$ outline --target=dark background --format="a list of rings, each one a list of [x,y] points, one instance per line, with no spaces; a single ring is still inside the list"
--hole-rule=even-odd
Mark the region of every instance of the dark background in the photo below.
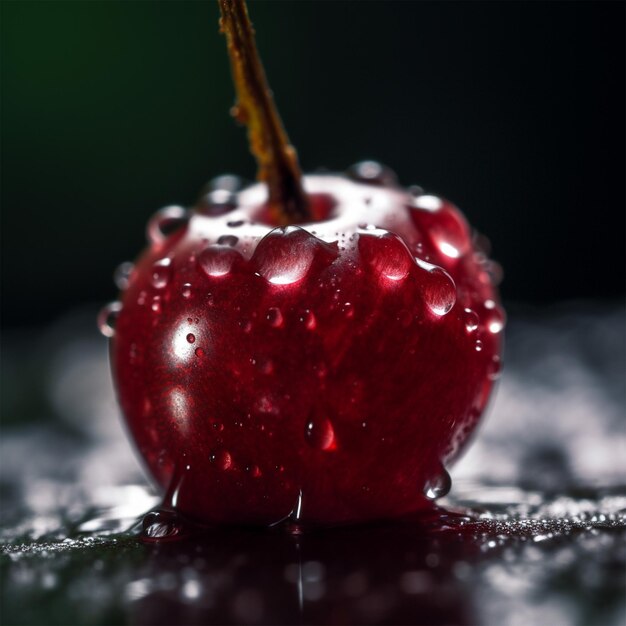
[[[348,2],[251,0],[250,9],[264,61],[282,116],[306,171],[322,166],[340,171],[357,160],[376,157],[396,170],[403,184],[418,183],[455,201],[477,228],[489,235],[506,275],[501,289],[506,302],[548,303],[565,299],[614,299],[623,296],[625,283],[624,120],[624,2]],[[5,328],[45,324],[81,303],[105,302],[115,296],[110,273],[120,261],[134,257],[143,245],[145,221],[157,208],[172,203],[190,204],[206,180],[225,171],[254,177],[255,166],[247,151],[245,133],[227,117],[233,96],[223,38],[218,34],[216,2],[178,2],[60,1],[2,2],[2,321]]]

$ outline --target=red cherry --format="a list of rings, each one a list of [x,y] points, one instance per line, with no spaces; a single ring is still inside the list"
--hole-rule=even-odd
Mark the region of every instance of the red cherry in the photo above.
[[[485,255],[473,245],[470,230],[458,209],[442,198],[398,186],[394,172],[374,162],[359,163],[345,175],[300,176],[293,149],[289,146],[265,85],[242,0],[220,0],[240,100],[238,114],[250,124],[253,149],[260,163],[263,182],[243,188],[236,177],[220,177],[206,189],[192,211],[170,206],[148,222],[149,245],[133,269],[126,263],[116,274],[122,300],[104,309],[99,321],[104,334],[112,338],[112,363],[119,399],[130,433],[149,472],[166,494],[166,506],[151,537],[175,536],[172,508],[198,522],[271,524],[287,518],[312,525],[353,522],[400,516],[426,507],[451,487],[447,468],[461,452],[484,409],[499,369],[503,316]]]
[[[189,517],[206,522],[274,523],[299,510],[300,522],[335,523],[395,516],[417,510],[448,490],[446,468],[460,452],[484,408],[500,362],[502,315],[492,283],[483,281],[484,261],[475,251],[465,219],[451,203],[434,196],[415,196],[401,188],[374,186],[340,176],[306,176],[303,186],[315,204],[329,205],[325,219],[283,228],[268,221],[266,186],[258,184],[236,194],[233,210],[213,216],[194,210],[176,232],[154,239],[131,273],[116,320],[112,356],[120,401],[133,438],[152,476],[169,493],[170,503]]]

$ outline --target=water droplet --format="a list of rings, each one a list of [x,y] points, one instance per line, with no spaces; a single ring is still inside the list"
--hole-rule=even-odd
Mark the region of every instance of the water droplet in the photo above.
[[[147,293],[144,289],[138,295],[137,304],[141,306],[145,305],[147,298]]]
[[[335,246],[326,243],[299,227],[291,226],[284,228],[276,228],[269,233],[259,242],[253,256],[252,260],[261,276],[270,283],[274,285],[288,285],[301,281],[309,272],[315,262],[329,264],[336,258],[338,252]]]
[[[189,299],[191,297],[192,293],[192,285],[189,283],[185,283],[182,288],[182,295],[185,299]]]
[[[494,355],[489,365],[488,370],[488,378],[491,380],[496,380],[499,378],[501,371],[501,360],[498,355]]]
[[[187,333],[186,339],[188,343],[192,344],[195,342],[196,338],[194,334],[190,333],[188,335]]]
[[[479,323],[479,318],[477,314],[473,310],[469,308],[465,308],[463,311],[463,318],[466,330],[469,333],[476,331],[478,327]]]
[[[165,288],[170,280],[172,271],[170,258],[163,258],[153,264],[151,281],[153,286],[158,289]]]
[[[475,343],[475,351],[480,352],[482,351],[483,347],[483,343],[481,340],[477,340]]]
[[[123,291],[129,286],[131,275],[134,269],[134,264],[130,262],[122,262],[116,269],[113,276],[114,282],[117,288]]]
[[[331,422],[327,418],[314,416],[306,423],[305,430],[305,438],[308,444],[314,448],[322,450],[329,450],[335,448],[335,433]]]
[[[504,314],[502,310],[497,308],[489,312],[487,323],[487,327],[490,332],[494,334],[498,334],[503,330],[505,323],[505,318]]]
[[[443,207],[443,203],[442,199],[434,195],[426,194],[422,194],[414,197],[411,204],[414,208],[425,211],[430,212],[437,212]]]
[[[227,226],[231,228],[236,228],[241,226],[245,223],[244,220],[235,220],[227,222]]]
[[[243,260],[241,254],[232,248],[227,246],[211,245],[201,252],[198,258],[198,263],[205,274],[211,277],[221,277],[230,273],[235,265]]]
[[[259,413],[268,414],[278,414],[278,407],[274,403],[270,397],[266,396],[261,396],[256,403],[255,408]]]
[[[180,206],[169,206],[160,210],[149,220],[147,228],[147,237],[150,242],[156,244],[161,243],[169,236],[188,222],[188,216],[186,210]]]
[[[115,301],[117,302],[112,302],[104,306],[100,311],[97,317],[97,325],[102,335],[110,338],[114,336],[115,332],[115,328],[118,316],[122,308],[121,302]]]
[[[239,191],[245,187],[247,183],[244,179],[236,175],[230,174],[226,174],[215,177],[211,180],[206,187],[206,191],[221,190],[229,191],[233,193]]]
[[[315,316],[313,312],[307,309],[300,317],[299,319],[305,326],[309,330],[314,330],[317,325],[317,321]]]
[[[271,326],[277,328],[282,326],[284,321],[283,315],[279,308],[275,307],[271,307],[267,312],[266,317]]]
[[[412,256],[405,244],[397,235],[384,231],[376,231],[376,233],[360,233],[358,243],[359,253],[365,261],[374,271],[390,281],[395,282],[405,279],[409,274],[414,264]]]
[[[443,497],[450,491],[451,485],[451,479],[449,474],[443,466],[440,473],[436,476],[428,481],[427,482],[424,488],[424,494],[428,499],[433,500]]]
[[[218,244],[233,247],[238,243],[239,239],[237,236],[231,235],[223,235],[218,238],[217,242]]]
[[[151,306],[151,310],[156,313],[160,313],[162,309],[161,298],[160,296],[155,296],[152,300]]]
[[[441,316],[446,315],[452,308],[456,301],[456,287],[454,282],[450,275],[441,268],[416,258],[417,265],[426,271],[425,280],[421,287],[423,297],[426,304],[434,314]]]
[[[225,451],[220,451],[210,456],[210,460],[215,463],[215,464],[219,469],[224,471],[229,470],[232,466],[232,458],[229,452]]]
[[[226,189],[214,189],[201,196],[196,205],[196,211],[204,215],[211,216],[221,215],[234,209],[237,204],[237,195],[230,190]]]
[[[159,542],[177,540],[184,538],[189,534],[189,529],[187,525],[177,512],[169,509],[161,508],[149,512],[144,516],[142,522],[141,539],[145,542]]]
[[[390,168],[375,161],[367,160],[355,164],[347,170],[348,176],[354,180],[364,183],[383,186],[397,186],[397,176]]]
[[[204,351],[200,348],[196,348],[194,352],[197,357],[202,358],[204,355]]]

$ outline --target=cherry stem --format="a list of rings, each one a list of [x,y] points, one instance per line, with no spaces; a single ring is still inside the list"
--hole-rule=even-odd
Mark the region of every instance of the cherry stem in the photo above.
[[[296,153],[290,143],[277,111],[255,43],[254,30],[249,18],[245,0],[218,0],[221,14],[220,29],[226,36],[228,52],[237,96],[237,102],[231,113],[239,122],[247,125],[250,150],[258,164],[258,179],[268,185],[268,200],[271,212],[277,222],[287,224],[310,220],[308,200],[302,186],[302,177]]]

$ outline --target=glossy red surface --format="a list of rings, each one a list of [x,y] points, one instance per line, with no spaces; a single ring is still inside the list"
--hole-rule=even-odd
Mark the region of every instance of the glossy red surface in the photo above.
[[[258,184],[234,195],[218,192],[185,218],[181,209],[170,209],[154,218],[149,226],[151,242],[124,284],[111,350],[118,395],[131,435],[151,475],[166,492],[166,502],[191,518],[204,522],[270,524],[289,517],[303,524],[331,524],[394,517],[421,509],[450,488],[445,467],[457,457],[483,412],[499,369],[503,315],[484,254],[474,247],[465,219],[451,203],[431,195],[334,176],[306,176],[305,187],[313,199],[313,213],[323,220],[280,229],[266,222],[264,187]]]

